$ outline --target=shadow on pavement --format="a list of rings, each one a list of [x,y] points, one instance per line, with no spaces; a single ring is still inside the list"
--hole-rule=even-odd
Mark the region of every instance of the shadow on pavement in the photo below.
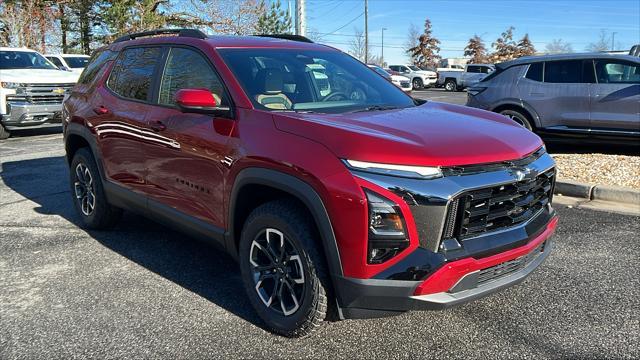
[[[121,221],[114,229],[107,231],[85,231],[93,238],[109,249],[186,289],[191,291],[257,326],[265,327],[253,310],[245,294],[237,264],[231,257],[209,245],[172,230],[136,214],[125,212]],[[65,157],[60,156],[2,163],[0,175],[5,185],[22,196],[36,202],[40,207],[35,210],[39,213],[59,215],[71,223],[79,226],[80,222],[73,206],[68,184],[68,172]]]

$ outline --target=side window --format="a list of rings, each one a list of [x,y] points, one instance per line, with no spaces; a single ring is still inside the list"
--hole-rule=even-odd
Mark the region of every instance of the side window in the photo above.
[[[213,95],[217,103],[226,106],[228,102],[224,93],[224,88],[221,81],[208,61],[201,55],[195,51],[183,48],[171,48],[162,77],[160,88],[159,103],[167,105],[175,105],[174,97],[176,92],[181,89],[196,88],[201,88],[208,89]]]
[[[158,60],[161,56],[161,48],[143,47],[145,48],[132,48],[124,50],[116,62],[107,83],[110,89],[119,95],[128,98],[146,101],[149,100],[151,82],[153,73]]]
[[[596,60],[595,65],[598,83],[625,83],[636,84],[640,83],[640,64],[637,64],[630,62],[618,60]]]
[[[83,72],[78,81],[79,84],[88,84],[92,82],[103,68],[105,64],[109,61],[114,60],[118,53],[108,50],[103,51],[99,51],[93,54],[88,63],[88,65]]]
[[[479,72],[479,67],[477,66],[467,66],[467,72],[470,73],[479,73],[480,71]]]
[[[544,82],[551,83],[582,83],[582,68],[583,60],[570,60],[568,61],[551,61],[545,63],[544,78]]]
[[[492,70],[492,68],[486,66],[482,66],[481,68],[480,66],[480,72],[485,74],[489,74]]]
[[[397,72],[399,71],[399,67],[397,66],[390,66],[390,69]]]
[[[530,64],[527,72],[525,77],[528,79],[535,81],[541,82],[543,79],[543,73],[544,63],[542,62],[536,62],[538,63],[534,63]]]
[[[47,57],[47,59],[53,63],[55,65],[60,68],[60,67],[64,66],[60,60],[56,57]]]

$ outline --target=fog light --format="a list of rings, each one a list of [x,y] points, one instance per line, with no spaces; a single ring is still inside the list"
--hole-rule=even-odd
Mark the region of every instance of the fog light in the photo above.
[[[368,262],[374,264],[383,263],[396,255],[408,246],[409,242],[406,230],[405,222],[399,206],[392,201],[372,191],[365,189],[365,193],[367,197],[369,214],[368,257]]]

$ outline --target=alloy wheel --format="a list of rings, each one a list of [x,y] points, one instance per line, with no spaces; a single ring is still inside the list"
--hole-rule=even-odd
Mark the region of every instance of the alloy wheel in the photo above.
[[[96,203],[96,198],[93,181],[93,178],[87,166],[79,162],[75,169],[75,180],[74,185],[75,195],[80,205],[82,213],[86,216],[90,216],[94,211]]]
[[[249,260],[255,286],[255,290],[264,305],[269,309],[279,314],[286,316],[294,314],[299,308],[304,295],[305,287],[304,270],[300,256],[297,250],[281,231],[273,228],[267,228],[260,232],[252,242],[249,254]]]

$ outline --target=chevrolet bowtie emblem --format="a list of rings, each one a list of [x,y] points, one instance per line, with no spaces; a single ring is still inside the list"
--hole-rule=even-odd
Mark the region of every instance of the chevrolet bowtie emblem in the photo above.
[[[63,88],[56,88],[51,91],[54,93],[59,94],[63,94],[65,93],[65,89]]]

